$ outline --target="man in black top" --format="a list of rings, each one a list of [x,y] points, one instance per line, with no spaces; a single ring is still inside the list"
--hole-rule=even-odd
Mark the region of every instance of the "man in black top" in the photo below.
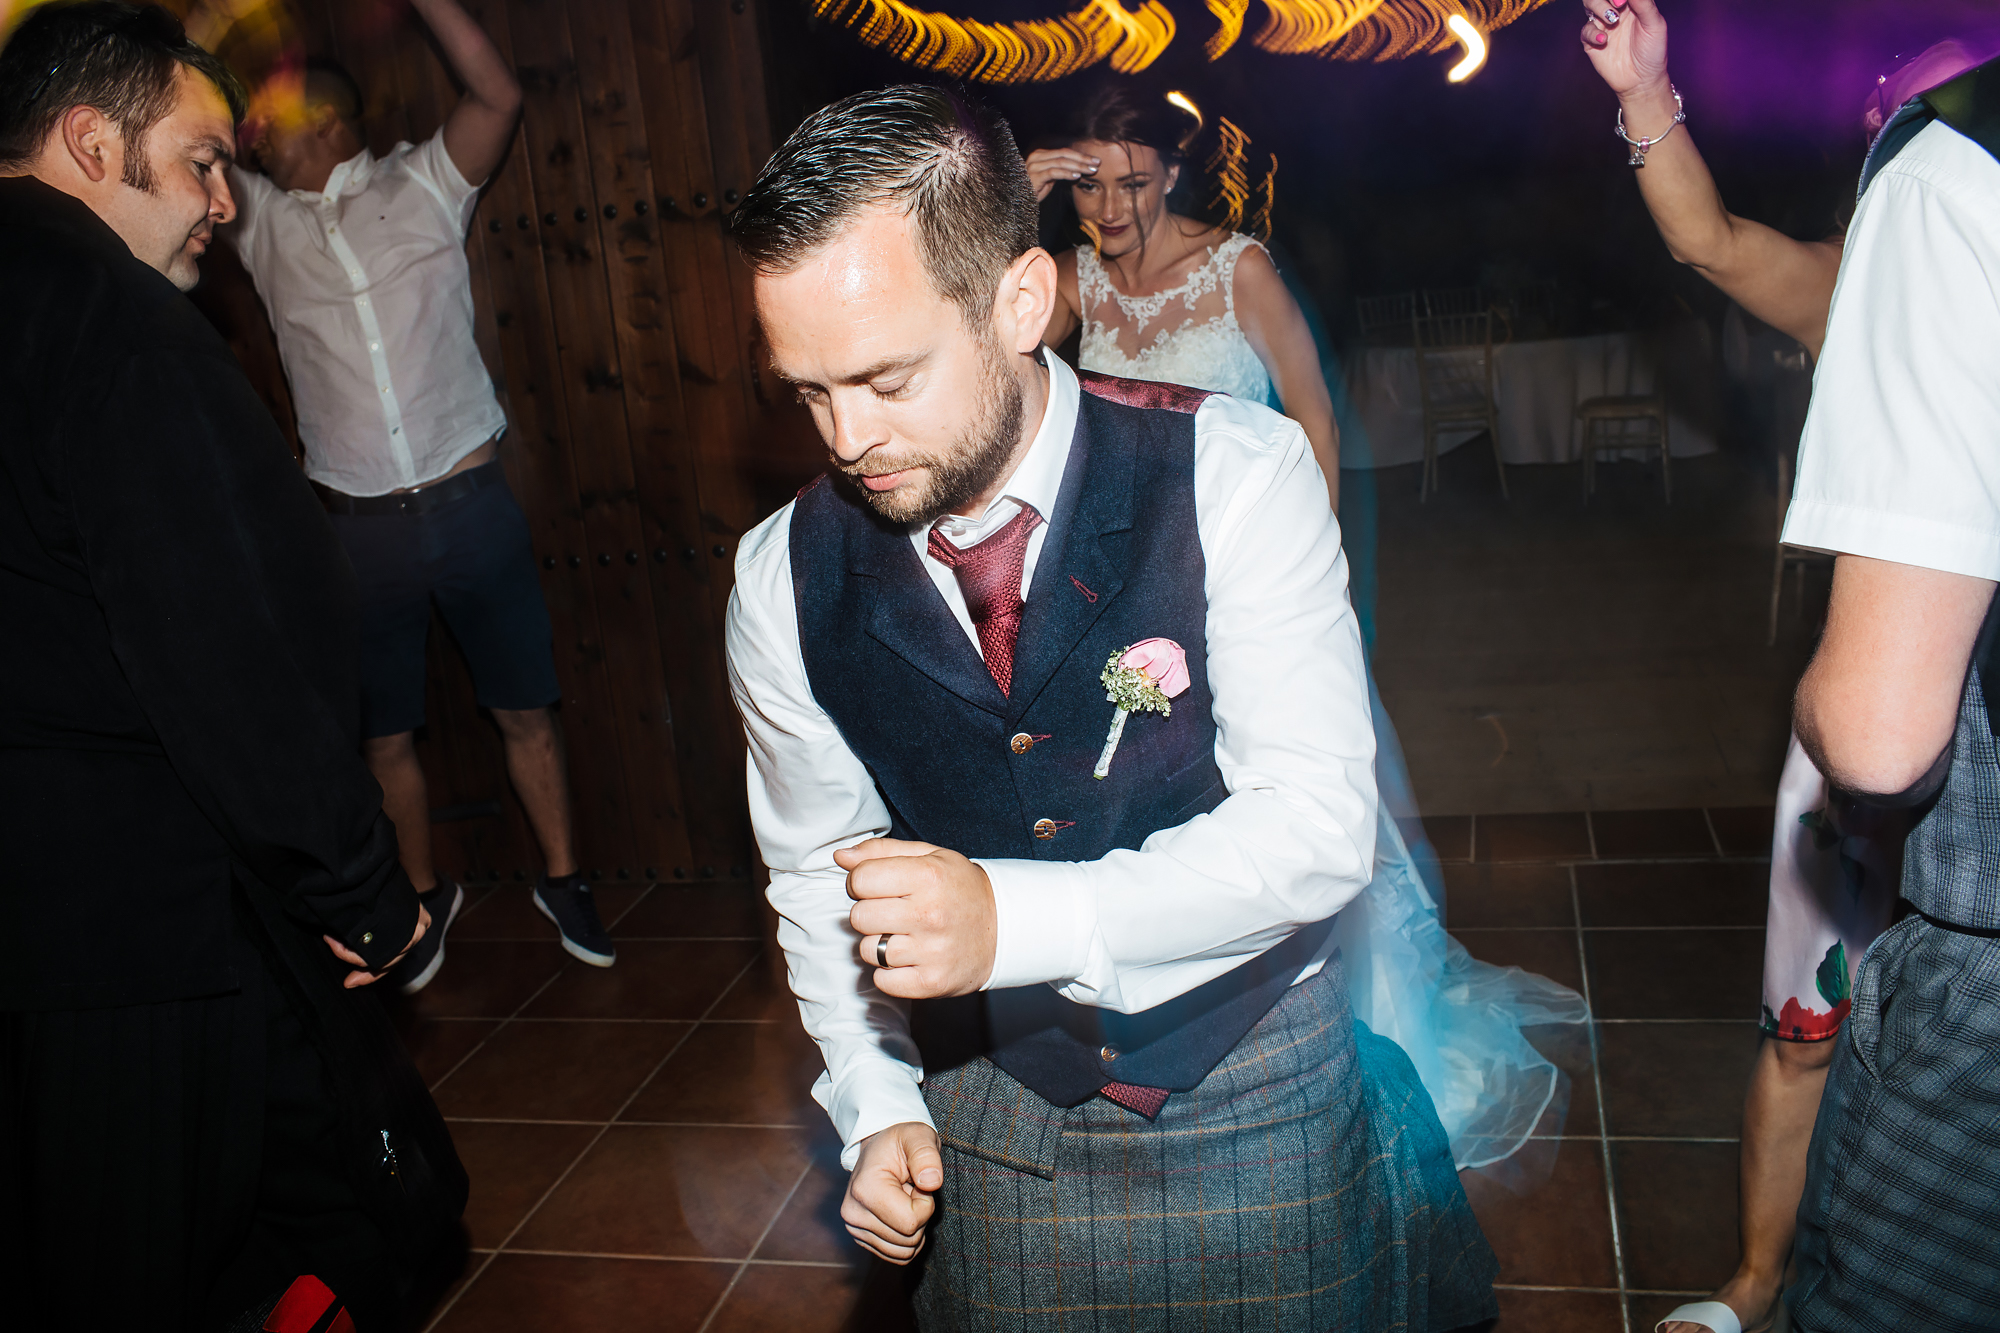
[[[226,179],[241,102],[234,80],[162,10],[98,1],[38,8],[0,54],[0,396],[0,846],[0,1323],[23,1328],[224,1329],[292,1289],[291,1305],[343,1302],[361,1330],[396,1325],[399,1271],[463,1202],[463,1179],[435,1111],[364,987],[414,944],[426,923],[358,749],[354,576],[274,424],[219,337],[183,298],[215,226],[235,213]]]

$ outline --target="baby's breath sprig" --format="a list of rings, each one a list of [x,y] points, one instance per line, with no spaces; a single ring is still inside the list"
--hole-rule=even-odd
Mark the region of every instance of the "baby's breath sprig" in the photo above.
[[[1130,649],[1122,649],[1110,655],[1101,679],[1107,691],[1106,698],[1117,706],[1108,736],[1092,774],[1101,781],[1107,776],[1111,761],[1119,745],[1126,722],[1132,712],[1155,711],[1169,717],[1173,708],[1170,699],[1147,674],[1136,668],[1120,666],[1120,661]]]

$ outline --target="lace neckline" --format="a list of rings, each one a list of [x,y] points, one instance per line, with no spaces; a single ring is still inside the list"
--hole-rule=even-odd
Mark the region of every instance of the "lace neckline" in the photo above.
[[[1134,323],[1134,333],[1143,332],[1147,325],[1158,318],[1170,302],[1183,299],[1191,308],[1199,297],[1216,288],[1220,270],[1226,266],[1233,270],[1233,258],[1252,240],[1241,233],[1230,233],[1210,248],[1208,258],[1174,287],[1141,297],[1128,297],[1115,287],[1093,246],[1078,247],[1079,264],[1089,269],[1085,284],[1092,289],[1091,296],[1108,295],[1114,300],[1123,316]]]

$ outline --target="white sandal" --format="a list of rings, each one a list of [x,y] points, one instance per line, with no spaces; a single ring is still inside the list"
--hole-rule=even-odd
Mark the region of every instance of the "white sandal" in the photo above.
[[[1740,1321],[1731,1308],[1722,1302],[1710,1300],[1687,1304],[1676,1308],[1656,1324],[1655,1333],[1669,1323],[1682,1322],[1697,1324],[1716,1333],[1743,1333]]]

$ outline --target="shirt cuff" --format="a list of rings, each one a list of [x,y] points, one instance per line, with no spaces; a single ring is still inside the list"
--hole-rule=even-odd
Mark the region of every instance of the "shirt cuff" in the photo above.
[[[343,938],[344,945],[365,960],[369,971],[380,973],[406,948],[416,928],[420,903],[417,894],[406,875],[398,868],[384,887],[373,910],[360,922],[350,928]],[[443,924],[434,920],[431,929],[441,929]]]
[[[2000,536],[1988,528],[1887,511],[1832,503],[1814,497],[1797,497],[1787,511],[1781,539],[1786,545],[1865,557],[1984,579],[2000,580]]]
[[[1082,973],[1093,928],[1088,876],[1080,863],[974,859],[988,875],[994,896],[997,920],[995,957],[992,972],[982,989],[990,990],[1067,981]]]
[[[841,1168],[852,1172],[864,1141],[876,1133],[900,1123],[934,1124],[917,1081],[919,1072],[900,1062],[869,1060],[864,1068],[851,1072],[844,1093],[835,1095],[831,1075],[823,1071],[812,1088],[812,1096],[828,1113],[842,1137]]]

